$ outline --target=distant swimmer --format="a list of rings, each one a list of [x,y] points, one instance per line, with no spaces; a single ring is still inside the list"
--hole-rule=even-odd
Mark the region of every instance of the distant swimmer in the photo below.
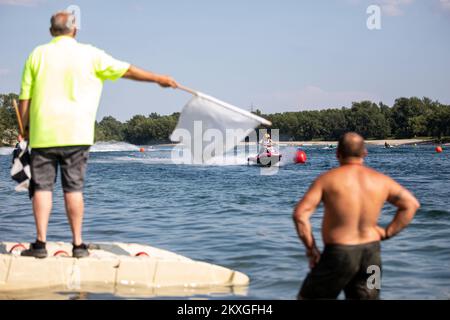
[[[52,194],[59,166],[66,209],[73,236],[73,257],[80,258],[89,255],[87,247],[82,240],[82,223],[84,210],[83,187],[90,146],[94,143],[94,126],[99,102],[104,81],[122,78],[156,83],[163,87],[177,88],[178,84],[171,77],[152,73],[133,66],[126,62],[115,59],[104,51],[90,45],[80,43],[75,40],[77,29],[75,16],[69,12],[59,12],[52,16],[50,31],[53,38],[49,43],[36,47],[29,56],[23,70],[19,105],[22,121],[25,125],[31,149],[31,171],[30,196],[33,200],[33,208],[37,234],[36,241],[21,255],[43,258],[47,256],[46,244],[47,228],[52,207]]]
[[[337,155],[340,166],[323,174],[314,181],[307,192],[295,208],[293,216],[298,235],[305,246],[311,270],[305,279],[298,295],[298,299],[336,299],[343,289],[347,299],[378,299],[382,283],[373,283],[369,277],[378,270],[381,279],[380,241],[392,238],[410,223],[419,207],[419,202],[410,192],[389,177],[364,166],[364,158],[367,154],[363,138],[355,133],[345,133],[338,142]],[[313,236],[310,218],[321,201],[324,205],[324,215],[322,227],[322,235],[324,250],[320,254]],[[378,226],[378,218],[386,200],[397,207],[397,212],[391,223],[385,228]]]
[[[391,148],[392,146],[388,143],[385,141],[385,145],[384,143],[385,148]]]

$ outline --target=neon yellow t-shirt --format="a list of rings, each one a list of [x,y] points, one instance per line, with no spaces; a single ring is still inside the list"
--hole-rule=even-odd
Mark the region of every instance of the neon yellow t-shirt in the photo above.
[[[78,43],[73,37],[60,36],[55,38],[49,43],[35,48],[28,58],[23,71],[20,95],[18,99],[25,100],[31,99],[30,112],[30,148],[40,148],[85,145],[92,145],[94,141],[94,132],[95,120],[104,80],[116,80],[124,75],[129,68],[131,64],[115,59],[103,51],[90,45]]]

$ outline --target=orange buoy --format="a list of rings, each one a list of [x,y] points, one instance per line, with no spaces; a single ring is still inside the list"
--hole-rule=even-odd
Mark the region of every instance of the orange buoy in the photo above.
[[[294,162],[298,164],[299,163],[304,164],[305,162],[306,164],[307,158],[306,154],[304,150],[298,149],[295,156],[294,161]]]
[[[145,149],[144,148],[140,148],[139,151],[141,152],[145,152]]]
[[[443,148],[441,146],[437,146],[435,150],[437,153],[442,153],[443,152]]]

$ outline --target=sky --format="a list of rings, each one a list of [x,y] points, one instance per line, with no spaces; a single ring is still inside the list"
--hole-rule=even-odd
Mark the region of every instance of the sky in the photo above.
[[[50,17],[54,12],[76,5],[80,10],[80,29],[77,36],[77,41],[95,45],[117,58],[154,72],[170,75],[180,83],[247,110],[259,108],[263,113],[322,109],[334,107],[351,106],[352,101],[370,100],[392,105],[395,99],[402,96],[426,96],[450,105],[450,0],[285,0],[281,1],[245,0],[146,1],[132,0],[124,1],[0,0],[0,93],[19,92],[22,68],[26,58],[35,46],[51,41],[48,30]],[[136,114],[148,115],[152,112],[167,114],[180,111],[191,96],[179,90],[163,89],[156,85],[121,79],[115,82],[106,82],[97,119],[110,114],[123,122]],[[369,31],[367,7],[377,5],[381,9],[380,20],[381,29]]]

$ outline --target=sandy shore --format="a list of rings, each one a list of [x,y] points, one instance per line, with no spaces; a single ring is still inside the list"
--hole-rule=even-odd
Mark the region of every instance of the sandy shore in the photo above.
[[[389,144],[394,146],[405,145],[432,143],[432,140],[416,139],[389,139],[385,140],[366,140],[366,144],[373,145],[384,146],[385,142]],[[294,146],[311,145],[337,145],[337,141],[280,141],[279,144],[285,144]]]

